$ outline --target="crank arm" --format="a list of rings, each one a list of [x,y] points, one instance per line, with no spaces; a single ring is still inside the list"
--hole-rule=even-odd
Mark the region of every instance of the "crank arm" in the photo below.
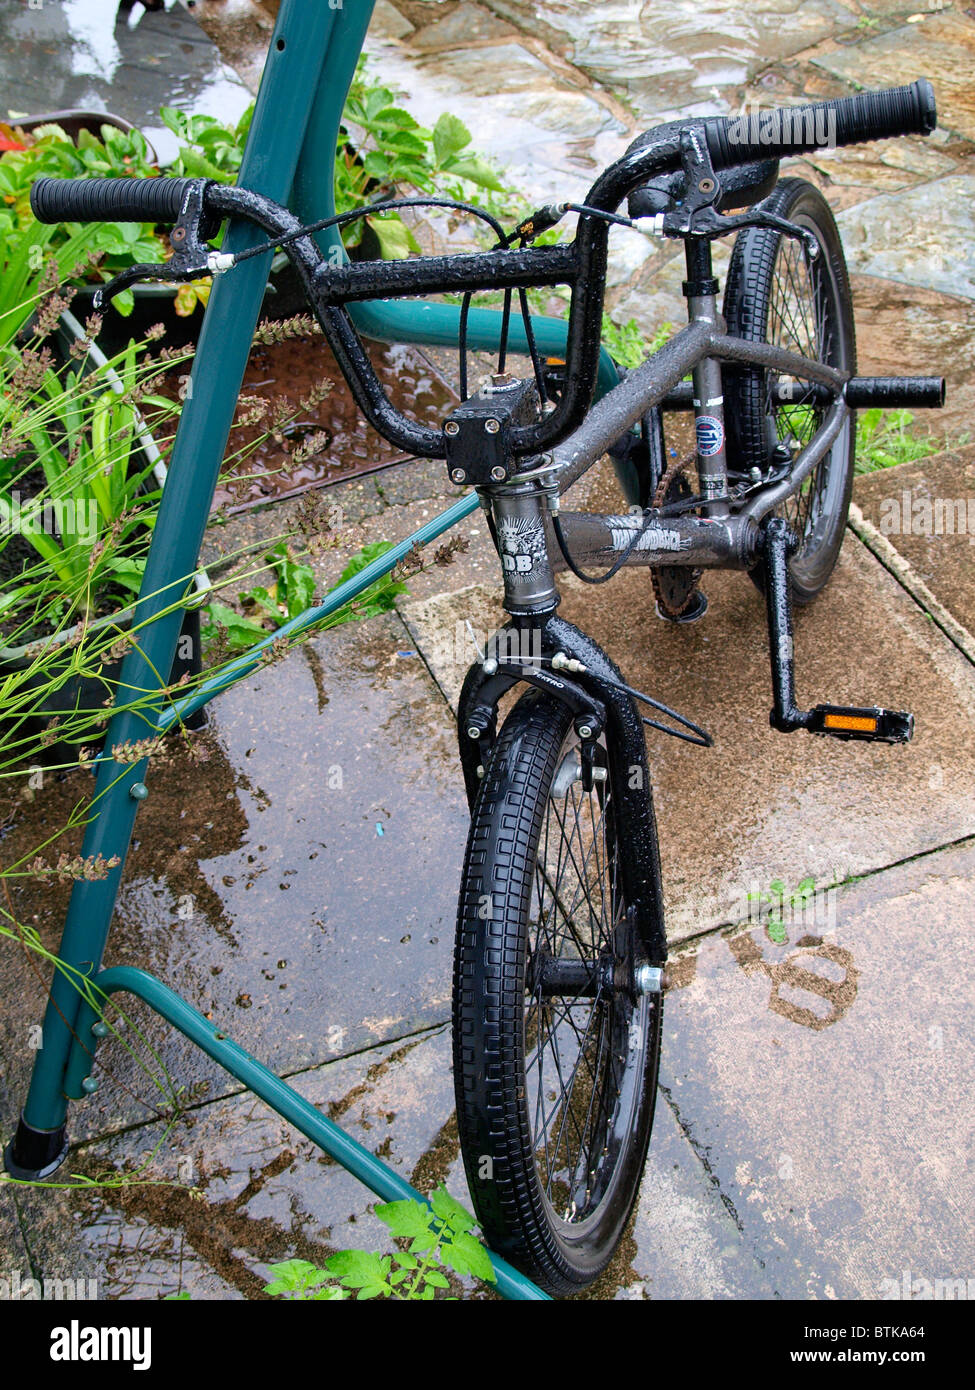
[[[770,718],[772,727],[784,733],[804,729],[809,732],[841,739],[889,743],[907,743],[913,736],[914,719],[911,713],[891,711],[881,707],[860,707],[820,704],[809,710],[801,710],[796,703],[795,688],[793,626],[788,558],[797,546],[796,537],[783,518],[772,516],[764,523],[763,559],[774,703]]]

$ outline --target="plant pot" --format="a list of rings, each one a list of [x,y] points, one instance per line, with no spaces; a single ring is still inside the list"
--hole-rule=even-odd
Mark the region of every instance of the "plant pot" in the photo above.
[[[125,132],[132,132],[136,127],[126,119],[109,112],[94,111],[82,108],[72,108],[27,116],[14,122],[19,129],[29,132],[42,125],[57,124],[75,141],[83,129],[98,137],[102,125],[109,125]],[[149,162],[158,165],[158,156],[152,144],[141,130]]]

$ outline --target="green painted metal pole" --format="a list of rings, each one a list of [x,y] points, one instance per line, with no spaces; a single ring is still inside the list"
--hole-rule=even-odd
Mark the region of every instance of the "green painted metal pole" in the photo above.
[[[120,677],[120,701],[126,691],[144,694],[166,684],[181,624],[181,611],[154,617],[183,596],[194,572],[267,279],[270,256],[256,257],[239,267],[232,278],[214,285],[205,317],[188,396],[183,410],[138,603],[139,647],[127,656]],[[238,182],[284,204],[289,195],[332,29],[347,23],[347,12],[302,0],[284,0],[279,13]],[[69,977],[56,971],[24,1115],[27,1125],[50,1132],[62,1126],[67,1111],[62,1082],[79,996]],[[109,757],[101,759],[96,780],[94,814],[87,827],[82,854],[126,857],[138,804],[129,792],[144,779],[146,763],[118,764]],[[103,879],[75,883],[59,953],[67,965],[89,973],[100,964],[123,869],[121,864]],[[152,712],[123,710],[108,725],[106,749],[155,734]],[[260,234],[245,222],[228,228],[227,249],[238,250],[259,240]]]
[[[122,990],[137,996],[326,1153],[349,1171],[386,1202],[413,1198],[429,1205],[427,1199],[391,1168],[350,1136],[166,985],[148,973],[131,967],[117,967],[101,972],[93,982],[93,993],[111,995]],[[493,1252],[490,1257],[496,1273],[498,1291],[507,1299],[549,1301],[547,1294]],[[99,1015],[86,1002],[79,1016],[79,1044],[74,1045],[83,1068],[91,1061],[84,1048],[93,1043],[90,1030]],[[71,1072],[77,1071],[76,1059],[72,1058]]]
[[[175,702],[160,713],[157,726],[159,732],[164,732],[180,720],[185,720],[219,694],[259,667],[266,651],[282,638],[290,638],[318,624],[388,574],[417,545],[425,545],[473,513],[478,507],[477,494],[469,493],[448,509],[367,565],[358,573],[327,595],[322,603],[284,624],[237,659],[229,663],[215,676],[203,682],[193,694]]]

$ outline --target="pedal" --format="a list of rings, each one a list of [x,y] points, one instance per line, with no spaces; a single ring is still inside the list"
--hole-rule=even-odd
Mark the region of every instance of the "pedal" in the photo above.
[[[847,740],[875,741],[890,744],[906,743],[911,740],[914,730],[914,717],[912,713],[892,711],[877,707],[838,706],[823,703],[809,711],[809,722],[806,726],[810,732]]]

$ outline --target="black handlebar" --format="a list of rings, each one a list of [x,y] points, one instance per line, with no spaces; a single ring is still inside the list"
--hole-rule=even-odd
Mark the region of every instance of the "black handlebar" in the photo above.
[[[599,363],[609,224],[595,212],[582,212],[572,246],[493,251],[477,255],[330,266],[290,211],[247,189],[194,179],[38,180],[31,189],[31,207],[39,221],[122,220],[176,222],[195,184],[197,208],[214,218],[237,217],[248,220],[273,237],[289,236],[288,252],[359,408],[381,434],[408,453],[431,458],[445,457],[443,432],[409,419],[391,406],[343,304],[365,297],[404,296],[459,289],[476,291],[532,284],[568,283],[572,290],[566,345],[566,386],[554,411],[536,424],[513,427],[509,444],[516,457],[538,454],[567,438],[586,416],[595,387]],[[715,170],[820,148],[934,130],[937,118],[931,84],[923,79],[905,87],[801,107],[770,110],[755,117],[670,122],[644,134],[598,178],[586,198],[586,207],[611,214],[629,194],[655,177],[682,169],[684,131],[696,131],[702,154],[704,136]],[[211,233],[197,226],[197,239],[206,241]]]
[[[805,106],[778,108],[733,118],[709,118],[703,122],[714,168],[722,168],[760,158],[782,158],[813,150],[911,134],[930,135],[937,123],[935,95],[930,81],[922,78],[909,85]]]
[[[186,190],[196,181],[188,178],[147,178],[75,179],[41,178],[30,189],[30,205],[35,217],[42,223],[105,221],[127,221],[173,223],[178,218]]]
[[[821,148],[912,134],[929,134],[936,126],[936,100],[930,81],[922,78],[907,86],[804,106],[777,108],[733,118],[709,118],[701,122],[714,168],[727,168],[759,159],[777,159]],[[116,220],[175,222],[187,187],[194,181],[161,177],[141,179],[39,179],[30,190],[31,209],[40,222]],[[606,185],[623,197],[649,175],[634,168],[632,188],[620,185],[640,156],[663,150],[667,134],[690,122],[675,122],[638,137],[619,164],[606,171],[596,186]]]

